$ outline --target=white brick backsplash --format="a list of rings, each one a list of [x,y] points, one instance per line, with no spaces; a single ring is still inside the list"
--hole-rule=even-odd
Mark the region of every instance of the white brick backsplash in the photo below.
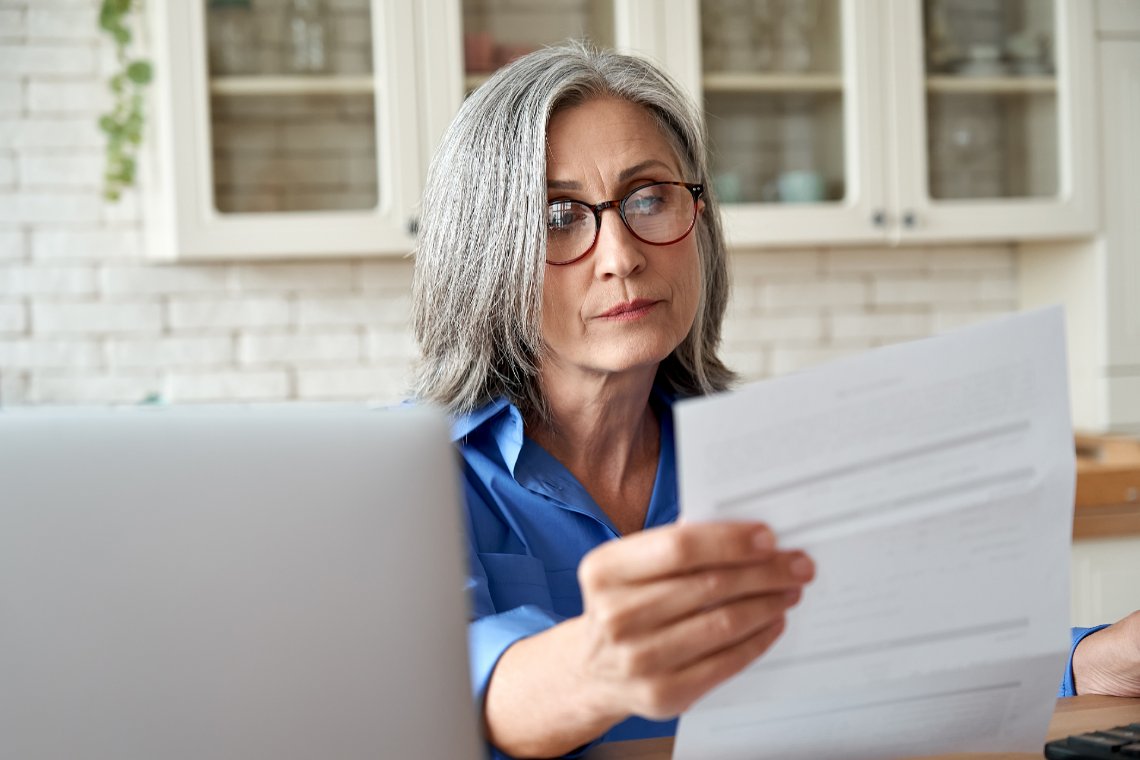
[[[938,279],[876,279],[872,284],[872,299],[874,303],[888,305],[900,304],[911,305],[970,302],[976,299],[979,293],[979,284],[976,279],[960,277],[956,278],[943,277]]]
[[[756,380],[766,377],[768,373],[767,360],[767,353],[764,349],[757,347],[739,347],[727,346],[720,353],[721,360],[732,370],[739,374],[741,380],[745,382]]]
[[[336,291],[350,291],[354,285],[353,266],[348,263],[330,263],[326,264],[276,264],[242,265],[235,268],[235,285],[238,290],[249,292]]]
[[[813,282],[793,281],[769,283],[762,286],[762,302],[768,309],[812,309],[855,306],[865,305],[867,301],[867,288],[863,282],[855,280],[822,280]]]
[[[315,370],[302,370],[297,373],[297,397],[306,400],[354,400],[396,403],[407,396],[408,368],[404,366],[390,366],[381,368],[335,368]]]
[[[136,228],[122,229],[85,229],[63,230],[46,227],[33,230],[31,238],[31,255],[34,260],[53,261],[75,260],[80,261],[94,260],[103,261],[107,260],[138,259],[142,256],[142,232]]]
[[[163,396],[165,400],[173,402],[269,401],[286,400],[289,396],[289,376],[286,370],[247,370],[243,371],[199,372],[172,372],[167,375]]]
[[[730,270],[734,278],[761,278],[769,276],[785,274],[808,275],[818,272],[820,268],[821,254],[817,251],[809,249],[786,251],[750,251],[733,253],[730,258]]]
[[[105,163],[106,159],[103,154],[92,151],[59,155],[33,155],[30,150],[20,161],[20,180],[23,188],[38,188],[44,186],[72,188],[102,188]]]
[[[103,269],[100,284],[101,291],[109,295],[143,295],[166,294],[215,293],[225,291],[230,277],[230,268],[223,265],[182,266],[161,264],[135,266],[113,265]]]
[[[240,329],[262,327],[285,327],[291,324],[290,304],[285,298],[205,299],[187,299],[172,299],[169,305],[169,325],[173,329],[222,328]]]
[[[0,39],[6,38],[23,36],[26,32],[24,14],[21,10],[14,8],[0,8]]]
[[[932,334],[938,334],[962,327],[977,324],[984,321],[1006,315],[1012,312],[1016,309],[1012,305],[1008,310],[998,309],[979,309],[967,311],[935,311],[932,316]]]
[[[381,291],[409,293],[411,289],[414,265],[410,259],[396,259],[376,262],[363,262],[360,267],[359,274],[359,283],[364,291]]]
[[[869,341],[865,343],[848,345],[841,347],[826,347],[807,349],[785,348],[776,348],[771,350],[771,375],[776,376],[783,375],[844,357],[861,353],[873,346]]]
[[[104,222],[114,225],[128,224],[139,225],[142,221],[142,209],[139,200],[140,189],[136,186],[125,190],[117,202],[105,202],[101,204],[102,213],[101,218]]]
[[[7,230],[9,231],[0,231],[0,261],[11,260],[21,260],[25,258],[27,251],[25,234],[21,231]]]
[[[107,340],[106,351],[109,365],[113,368],[172,368],[233,366],[234,358],[234,340],[228,336],[186,336],[137,339],[127,338],[115,338]]]
[[[0,119],[0,146],[19,150],[27,148],[58,148],[65,149],[88,148],[100,148],[103,144],[103,136],[99,133],[95,116],[94,114],[84,117],[67,117],[23,119],[7,117]]]
[[[28,373],[23,371],[5,370],[0,366],[0,407],[21,405],[27,403],[28,389]]]
[[[824,271],[831,273],[868,273],[873,274],[886,272],[894,274],[904,272],[919,276],[926,268],[927,257],[925,249],[915,248],[903,248],[897,249],[886,248],[882,249],[833,249],[826,252],[824,259]]]
[[[28,326],[27,317],[27,310],[23,303],[0,303],[0,334],[9,333],[21,333],[26,331]]]
[[[39,119],[48,114],[85,114],[92,116],[110,110],[113,101],[108,87],[95,86],[90,82],[65,82],[43,81],[32,79],[27,86],[27,111]]]
[[[16,161],[11,157],[0,153],[0,187],[9,187],[15,185],[17,180],[17,176]]]
[[[375,296],[350,298],[342,297],[301,298],[298,303],[298,321],[301,326],[328,326],[394,324],[405,324],[409,321],[411,308],[410,295],[404,294],[385,298]]]
[[[897,339],[923,337],[930,334],[932,322],[929,314],[921,313],[836,313],[831,316],[831,334],[833,338],[843,340],[852,338],[861,339]]]
[[[8,115],[20,113],[24,106],[23,94],[24,90],[22,81],[2,80],[0,83],[0,115]]]
[[[97,60],[94,46],[77,45],[26,44],[18,46],[0,46],[0,70],[10,76],[37,75],[81,75],[93,73]]]
[[[123,303],[113,302],[65,303],[37,303],[32,304],[32,326],[34,334],[69,333],[103,334],[118,333],[158,333],[162,325],[160,304],[148,302]]]
[[[101,32],[98,25],[98,8],[94,5],[88,8],[74,9],[40,9],[32,5],[28,12],[26,23],[28,36],[34,40],[67,40],[72,41],[83,40],[94,41]]]
[[[48,193],[10,192],[0,192],[0,224],[18,223],[25,224],[50,224],[64,222],[93,222],[101,219],[101,200],[93,195],[85,194],[71,194],[65,195]]]
[[[995,246],[989,247],[979,246],[974,248],[928,248],[927,255],[930,269],[934,272],[992,272],[1005,273],[1012,279],[1016,268],[1016,253],[1008,246]]]
[[[733,345],[762,343],[781,344],[797,344],[814,343],[822,340],[824,323],[821,315],[815,314],[793,315],[774,315],[762,314],[744,315],[734,314],[730,319],[726,319],[723,331],[724,343]]]
[[[14,266],[0,266],[0,292],[9,295],[87,295],[95,292],[95,271],[93,267],[71,266],[39,266],[18,265]]]
[[[102,355],[98,342],[91,340],[33,340],[29,339],[11,340],[0,339],[0,368],[39,369],[47,368],[72,369],[96,367],[101,364]]]
[[[1017,296],[1016,287],[1014,281],[1008,278],[998,277],[983,277],[979,284],[978,298],[989,302],[998,301],[1007,302],[1012,306],[1016,305]]]
[[[368,359],[375,362],[387,363],[394,359],[405,361],[409,361],[418,355],[418,349],[410,328],[370,331],[368,338]]]
[[[161,380],[158,372],[135,373],[93,374],[86,372],[44,370],[32,372],[27,400],[32,403],[55,403],[78,404],[115,403],[129,404],[142,402],[150,396],[161,392]]]
[[[351,362],[362,358],[361,336],[355,332],[336,333],[288,334],[247,334],[240,336],[239,357],[243,363],[254,364],[304,363]]]

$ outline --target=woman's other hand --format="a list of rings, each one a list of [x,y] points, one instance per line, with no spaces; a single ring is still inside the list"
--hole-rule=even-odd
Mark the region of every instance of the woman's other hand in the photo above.
[[[1132,697],[1140,697],[1140,611],[1136,611],[1111,626],[1090,634],[1078,644],[1073,655],[1073,673],[1077,694],[1099,694]]]

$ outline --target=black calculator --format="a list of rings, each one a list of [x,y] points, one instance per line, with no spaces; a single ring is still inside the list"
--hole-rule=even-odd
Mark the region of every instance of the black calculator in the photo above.
[[[1044,748],[1044,756],[1053,760],[1089,760],[1107,758],[1122,760],[1129,758],[1140,758],[1140,722],[1118,727],[1074,735],[1047,743]]]

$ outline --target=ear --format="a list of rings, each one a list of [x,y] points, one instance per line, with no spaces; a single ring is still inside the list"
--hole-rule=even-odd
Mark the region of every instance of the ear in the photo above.
[[[705,202],[703,198],[697,200],[697,213],[702,215],[705,208]]]

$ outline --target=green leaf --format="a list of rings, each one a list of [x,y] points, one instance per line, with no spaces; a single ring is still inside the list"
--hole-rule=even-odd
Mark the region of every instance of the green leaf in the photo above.
[[[117,127],[117,123],[108,115],[104,115],[99,119],[98,123],[100,130],[109,134],[113,132]]]
[[[146,84],[150,82],[152,77],[152,70],[149,62],[140,60],[129,64],[126,70],[126,77],[137,84]]]
[[[121,26],[111,30],[112,37],[118,45],[125,47],[131,40],[131,34],[129,29]]]

